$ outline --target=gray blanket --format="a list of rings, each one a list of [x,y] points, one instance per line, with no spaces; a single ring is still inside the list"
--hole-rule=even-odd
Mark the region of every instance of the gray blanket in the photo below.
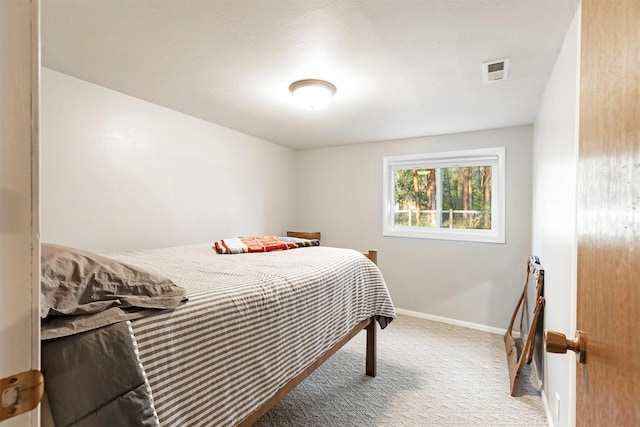
[[[51,409],[51,414],[57,427],[76,426],[159,426],[158,420],[152,401],[150,388],[138,357],[136,343],[131,331],[129,321],[113,324],[86,332],[42,342],[42,369],[45,379],[45,386]]]

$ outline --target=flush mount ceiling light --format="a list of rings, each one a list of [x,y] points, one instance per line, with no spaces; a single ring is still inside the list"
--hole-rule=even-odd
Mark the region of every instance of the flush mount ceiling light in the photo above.
[[[327,104],[336,91],[336,87],[327,81],[315,79],[307,79],[294,82],[289,86],[289,90],[299,104],[307,108],[314,109],[321,108]]]

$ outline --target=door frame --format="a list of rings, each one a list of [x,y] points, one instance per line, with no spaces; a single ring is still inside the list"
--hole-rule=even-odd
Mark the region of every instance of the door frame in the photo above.
[[[0,262],[0,285],[3,289],[0,293],[0,347],[3,351],[0,355],[0,377],[7,377],[27,370],[40,368],[40,322],[39,316],[40,294],[40,237],[39,164],[40,34],[40,0],[0,2],[0,20],[3,24],[0,33],[1,52],[5,60],[0,71],[0,85],[4,94],[0,100],[1,121],[0,130],[0,147],[6,157],[0,176],[0,200],[3,214],[0,218],[0,248],[3,258]],[[40,410],[36,409],[1,422],[2,427],[40,426]]]

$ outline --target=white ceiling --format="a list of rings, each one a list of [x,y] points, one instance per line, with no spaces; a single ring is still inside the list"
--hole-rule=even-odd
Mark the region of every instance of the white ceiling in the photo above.
[[[578,0],[359,0],[230,0],[189,1],[181,0],[42,0],[42,62],[45,67],[295,149],[461,132],[533,123],[543,91],[576,8]],[[338,89],[330,104],[322,110],[305,110],[294,103],[287,87],[294,81],[308,77],[330,80]],[[509,80],[483,84],[482,61],[511,57]]]

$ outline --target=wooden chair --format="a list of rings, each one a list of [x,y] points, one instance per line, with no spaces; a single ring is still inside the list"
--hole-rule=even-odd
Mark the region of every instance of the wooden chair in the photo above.
[[[527,266],[527,273],[523,291],[513,313],[512,317],[504,337],[510,383],[510,395],[514,396],[518,375],[524,363],[530,364],[533,356],[536,331],[536,326],[544,304],[543,290],[544,282],[544,270],[540,264],[537,256],[531,256],[528,261]],[[535,306],[532,314],[525,312],[528,305],[527,300],[529,277],[534,277],[536,281],[536,289]],[[519,351],[516,337],[513,334],[513,327],[517,317],[520,312],[520,337],[522,345],[521,351]],[[525,316],[529,317],[530,323],[526,331],[523,329]]]

